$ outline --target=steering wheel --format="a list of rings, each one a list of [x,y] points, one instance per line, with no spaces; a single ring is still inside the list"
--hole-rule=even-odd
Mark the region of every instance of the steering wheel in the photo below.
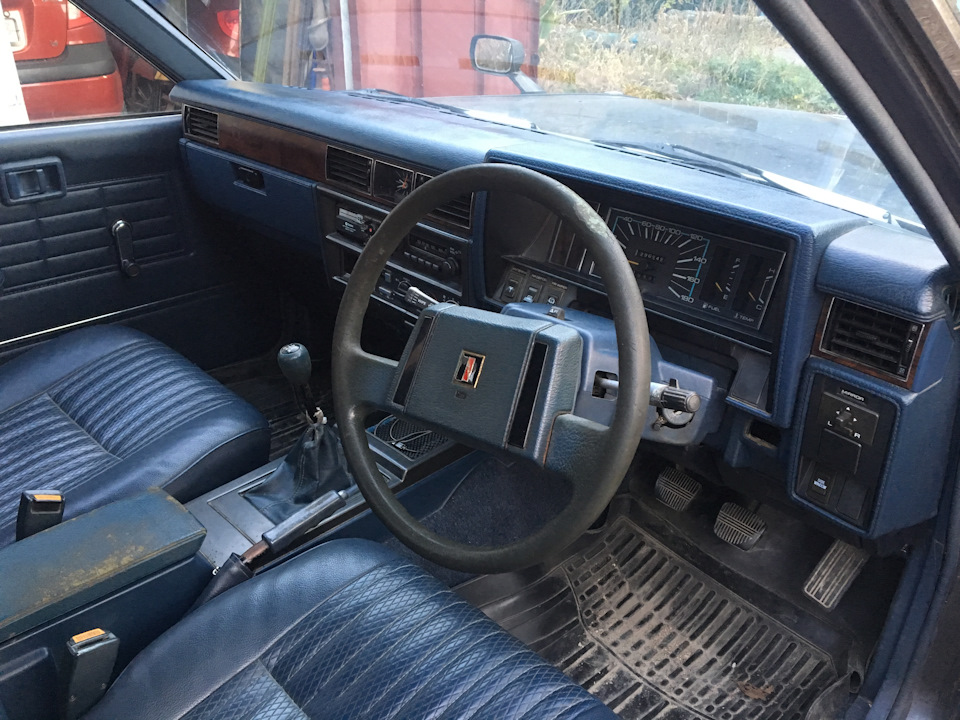
[[[381,521],[408,547],[437,564],[467,572],[497,573],[528,567],[574,541],[596,520],[613,497],[632,460],[641,437],[649,399],[650,355],[646,318],[637,282],[623,253],[607,225],[583,199],[561,183],[529,169],[501,164],[477,164],[445,172],[412,192],[393,209],[367,243],[349,277],[336,320],[332,365],[333,395],[344,450],[362,494]],[[443,302],[423,309],[399,362],[365,352],[360,342],[363,317],[388,259],[421,219],[437,207],[462,196],[484,190],[515,194],[537,202],[560,218],[586,246],[604,281],[614,318],[619,356],[619,385],[613,421],[609,427],[572,413],[581,381],[582,338],[573,326],[545,315],[540,319],[511,316]],[[373,410],[383,410],[434,429],[475,449],[525,458],[562,477],[572,487],[568,503],[536,532],[516,542],[495,547],[469,545],[436,535],[406,511],[382,477],[367,441],[365,420]]]

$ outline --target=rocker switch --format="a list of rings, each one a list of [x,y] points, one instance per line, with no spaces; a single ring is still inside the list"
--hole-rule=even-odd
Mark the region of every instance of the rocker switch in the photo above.
[[[823,429],[821,433],[818,456],[818,465],[827,466],[841,473],[852,476],[856,473],[859,465],[861,448],[860,444],[830,429]]]

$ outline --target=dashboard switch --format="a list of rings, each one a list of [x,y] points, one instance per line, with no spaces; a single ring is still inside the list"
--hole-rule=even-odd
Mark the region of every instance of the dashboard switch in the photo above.
[[[818,455],[818,464],[822,464],[848,475],[854,475],[858,469],[861,449],[860,444],[829,429],[822,429]]]
[[[827,472],[817,472],[810,484],[810,493],[826,498],[832,489],[833,481],[833,475]]]

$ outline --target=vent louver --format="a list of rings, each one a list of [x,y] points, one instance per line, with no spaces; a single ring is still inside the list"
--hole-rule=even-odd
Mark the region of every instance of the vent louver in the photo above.
[[[326,176],[328,181],[336,182],[369,194],[372,168],[372,160],[364,156],[338,148],[330,146],[327,150],[326,165]]]
[[[954,329],[960,328],[960,285],[951,285],[943,289],[943,298],[947,307],[948,317],[951,322]]]
[[[436,208],[431,214],[438,219],[461,228],[469,230],[471,227],[473,195],[464,195]]]
[[[183,129],[184,135],[197,140],[218,146],[219,142],[218,114],[213,112],[190,106],[184,106]]]
[[[892,315],[888,313],[851,302],[835,298],[830,310],[821,344],[821,350],[903,379],[908,377],[922,330],[922,324]]]

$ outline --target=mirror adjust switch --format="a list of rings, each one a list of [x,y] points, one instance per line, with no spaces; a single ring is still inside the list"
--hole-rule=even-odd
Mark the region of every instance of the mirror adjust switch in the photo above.
[[[860,444],[829,429],[822,429],[818,453],[818,465],[824,465],[832,468],[837,471],[851,476],[855,474],[859,465],[861,448]]]

